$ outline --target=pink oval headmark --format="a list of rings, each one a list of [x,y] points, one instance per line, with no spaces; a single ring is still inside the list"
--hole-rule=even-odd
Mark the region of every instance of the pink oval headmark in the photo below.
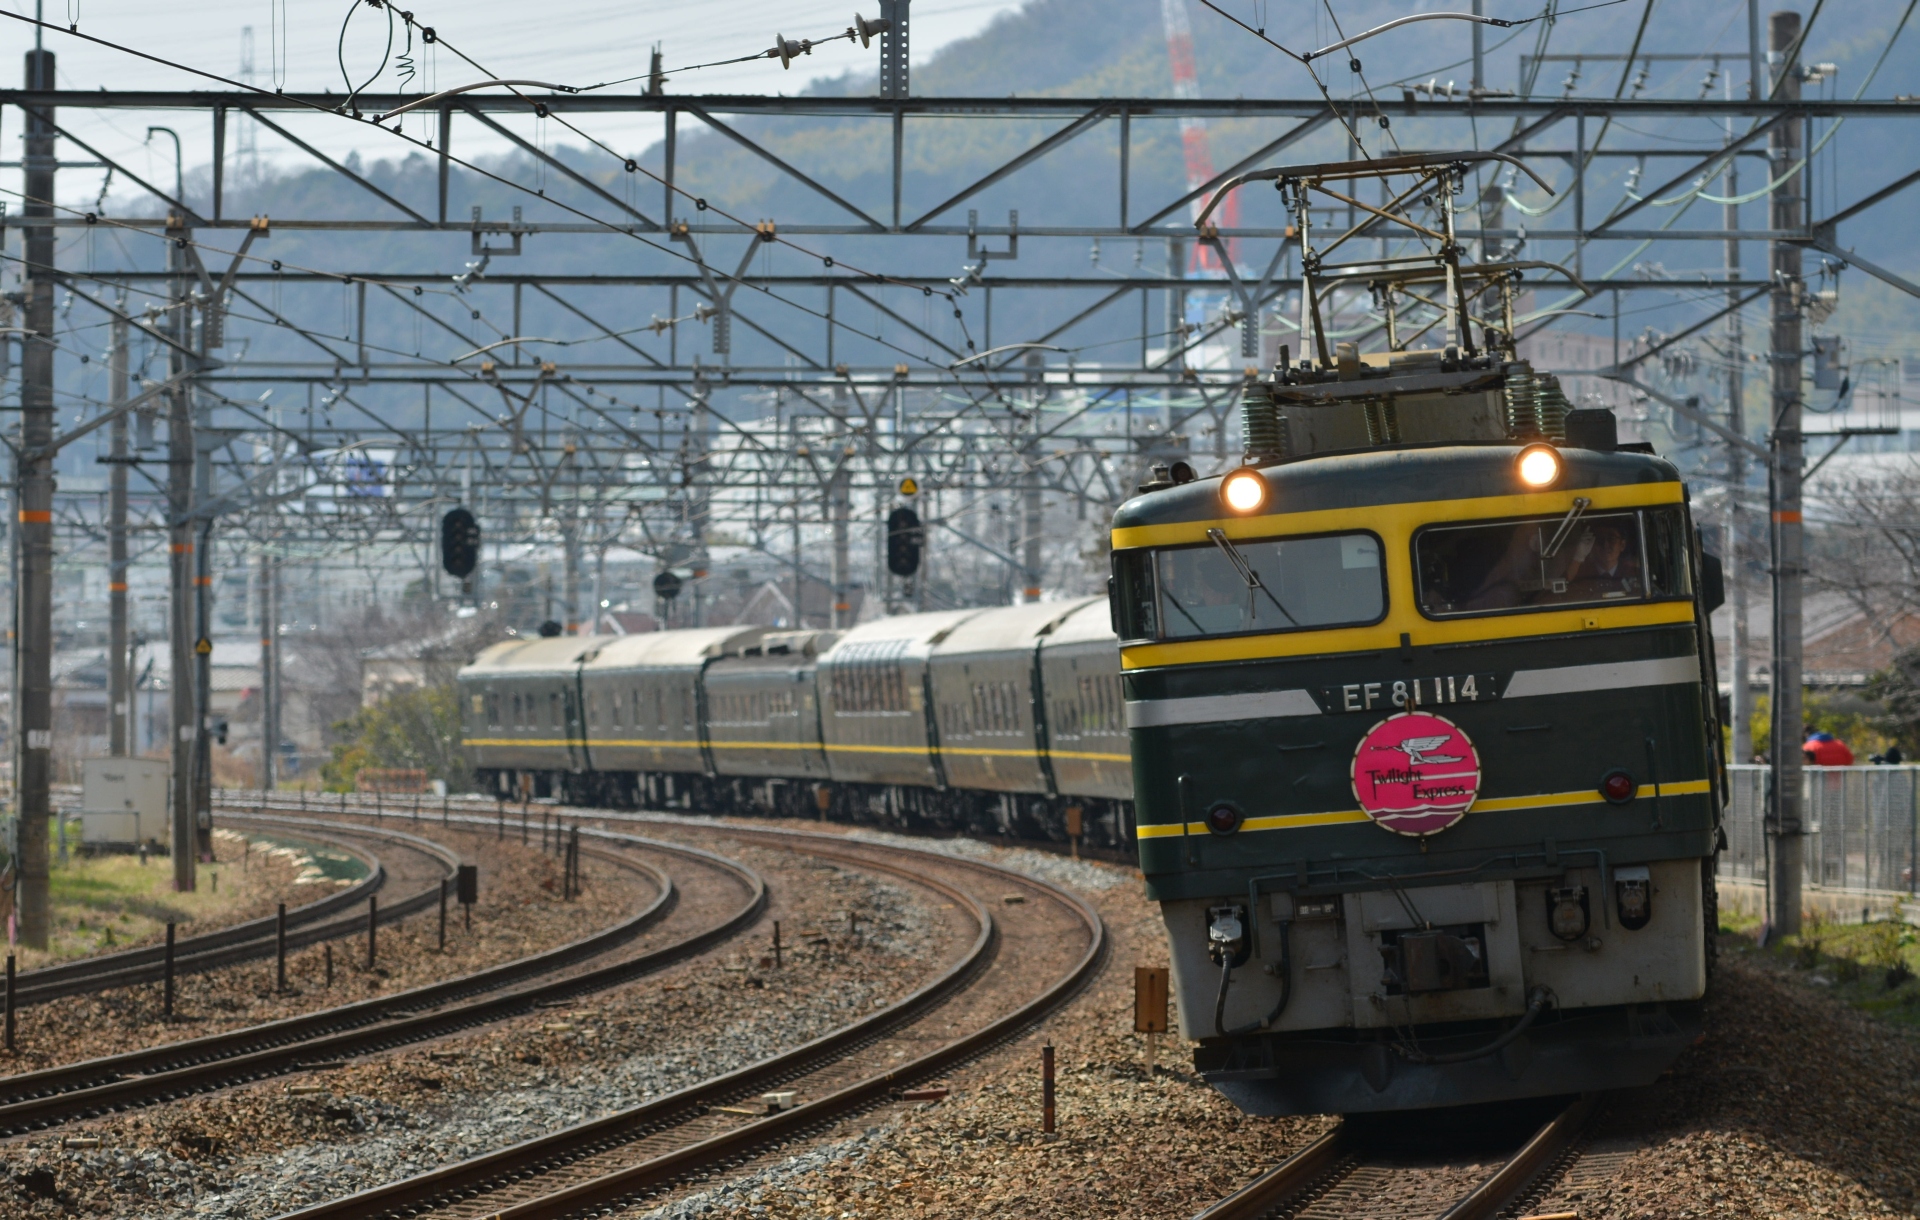
[[[1457,823],[1477,798],[1481,780],[1477,751],[1463,730],[1444,717],[1417,711],[1392,715],[1369,730],[1356,747],[1352,768],[1352,788],[1360,806],[1377,824],[1397,834],[1419,837],[1435,834]]]

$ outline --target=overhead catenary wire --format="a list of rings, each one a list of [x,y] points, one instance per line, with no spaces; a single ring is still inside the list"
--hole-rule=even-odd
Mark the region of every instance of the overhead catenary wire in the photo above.
[[[628,238],[675,259],[707,267],[715,278],[752,288],[764,296],[860,338],[877,343],[907,359],[937,370],[950,372],[920,353],[875,334],[861,331],[841,319],[776,293],[771,289],[719,267],[712,267],[700,259],[648,238],[631,227],[599,217],[460,157],[438,150],[448,161],[499,185],[536,198],[616,235]],[[96,44],[239,89],[293,103],[316,113],[351,118],[341,111],[290,95],[271,93],[265,89],[98,37],[0,9],[0,16]],[[887,283],[918,289],[928,296],[939,295],[953,301],[958,294],[849,266],[848,270],[871,283]],[[432,142],[411,136],[400,130],[379,127],[387,134],[420,148],[433,150]],[[831,257],[807,250],[782,236],[774,239],[819,260],[829,267],[836,265]],[[560,123],[606,152],[619,156],[604,144],[563,119]],[[475,67],[480,67],[441,38],[436,41]],[[744,227],[749,227],[745,221],[715,208],[716,213]],[[711,206],[706,200],[695,198],[694,202],[704,210]],[[539,104],[520,95],[531,107]],[[341,276],[343,282],[352,282],[352,276]],[[635,167],[635,162],[629,157],[625,164]],[[682,188],[675,187],[679,193],[691,195]]]

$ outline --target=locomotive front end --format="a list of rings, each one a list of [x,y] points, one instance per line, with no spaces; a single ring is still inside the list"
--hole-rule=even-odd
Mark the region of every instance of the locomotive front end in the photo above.
[[[1232,475],[1151,491],[1122,506],[1115,523],[1115,596],[1132,744],[1141,866],[1167,925],[1182,1024],[1204,1077],[1247,1111],[1270,1114],[1421,1108],[1650,1082],[1697,1032],[1705,979],[1720,788],[1686,498],[1673,466],[1647,454],[1551,446],[1552,486],[1529,486],[1518,446],[1478,444],[1327,454],[1259,467],[1265,493],[1249,512],[1234,512]]]

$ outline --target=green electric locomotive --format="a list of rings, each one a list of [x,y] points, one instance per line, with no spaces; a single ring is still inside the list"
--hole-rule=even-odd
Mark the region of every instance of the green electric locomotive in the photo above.
[[[1718,602],[1719,563],[1701,551],[1678,470],[1643,445],[1619,445],[1610,411],[1570,410],[1556,383],[1514,356],[1513,283],[1534,264],[1466,265],[1451,238],[1450,201],[1478,153],[1266,172],[1299,208],[1306,278],[1300,334],[1313,359],[1281,361],[1246,388],[1244,465],[1218,478],[1162,469],[1114,518],[1114,623],[1120,637],[1141,867],[1165,918],[1180,1019],[1202,1076],[1242,1108],[1262,1115],[1412,1109],[1625,1086],[1650,1081],[1698,1034],[1715,924],[1712,867],[1725,791],[1708,612]],[[1338,269],[1316,255],[1308,200],[1330,182],[1373,175],[1429,210],[1407,222],[1444,238],[1423,253]],[[1387,351],[1328,345],[1318,320],[1332,293],[1359,281],[1384,306]],[[1410,349],[1391,334],[1422,319],[1410,299],[1430,310],[1438,346]]]

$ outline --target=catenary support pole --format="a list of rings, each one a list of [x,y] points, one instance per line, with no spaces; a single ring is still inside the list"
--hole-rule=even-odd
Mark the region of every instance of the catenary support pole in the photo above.
[[[1744,558],[1748,530],[1744,500],[1748,474],[1747,453],[1741,445],[1728,443],[1728,501],[1724,570],[1731,626],[1730,693],[1731,763],[1744,764],[1753,762],[1751,674],[1747,587]],[[1745,436],[1744,401],[1745,360],[1742,310],[1735,308],[1729,313],[1726,326],[1727,362],[1727,427],[1735,435]],[[1737,236],[1726,242],[1724,275],[1729,282],[1738,282],[1741,274],[1741,244]],[[1738,158],[1729,158],[1724,178],[1724,196],[1731,200],[1739,196]],[[1740,229],[1740,204],[1724,204],[1724,227],[1732,234]],[[1739,289],[1728,289],[1730,306],[1741,297]],[[1734,81],[1729,73],[1724,86],[1730,99]],[[1728,139],[1732,139],[1732,120],[1727,121]]]
[[[261,663],[261,691],[262,699],[260,787],[269,792],[278,786],[277,764],[280,740],[280,699],[277,639],[278,625],[278,562],[270,552],[263,551],[259,563],[259,612]]]
[[[831,575],[833,603],[830,624],[834,630],[843,630],[852,625],[852,608],[850,600],[850,579],[849,531],[851,511],[851,472],[843,465],[830,480],[828,491],[828,508],[832,534]]]
[[[51,107],[27,111],[23,212],[25,320],[21,376],[21,429],[16,471],[19,558],[17,602],[16,724],[17,796],[17,924],[20,942],[32,949],[46,949],[49,935],[49,865],[48,820],[51,815],[53,499],[55,304],[53,204],[56,158]],[[40,49],[37,45],[26,57],[26,86],[30,91],[55,89],[53,53]]]
[[[108,659],[109,755],[124,758],[134,749],[129,739],[129,713],[132,696],[129,649],[127,517],[128,513],[129,421],[123,413],[109,425],[110,447],[108,477],[108,578],[109,608]],[[109,381],[109,404],[115,408],[125,403],[129,395],[128,325],[124,318],[116,316],[110,324]],[[125,298],[121,297],[120,307],[124,312]]]
[[[1802,654],[1802,604],[1804,565],[1802,522],[1802,331],[1799,300],[1802,287],[1802,253],[1797,243],[1771,241],[1772,494],[1770,498],[1773,551],[1772,713],[1771,736],[1772,824],[1770,936],[1794,935],[1800,930],[1803,857]],[[1769,141],[1770,171],[1785,179],[1772,195],[1769,227],[1777,232],[1801,229],[1804,173],[1787,173],[1802,154],[1802,126],[1797,119],[1776,124]],[[1784,55],[1800,37],[1800,14],[1784,10],[1770,15],[1770,49]],[[1793,102],[1801,95],[1798,63],[1779,62],[1776,97]]]
[[[170,790],[170,848],[175,892],[192,892],[195,883],[194,774],[197,732],[193,675],[195,671],[193,528],[194,433],[191,390],[177,382],[169,394],[167,511],[170,555],[169,680],[171,781]],[[170,280],[166,332],[179,346],[169,347],[169,376],[178,378],[186,369],[185,341],[188,335],[186,296],[185,217],[170,213],[167,230]]]

